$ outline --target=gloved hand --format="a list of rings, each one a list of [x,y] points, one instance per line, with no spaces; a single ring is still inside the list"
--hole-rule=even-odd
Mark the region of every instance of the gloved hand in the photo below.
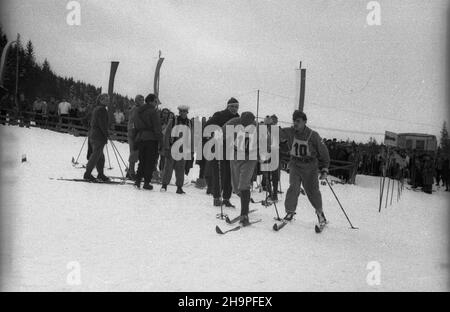
[[[326,180],[328,175],[328,170],[327,168],[323,168],[321,171],[319,178],[319,180]]]

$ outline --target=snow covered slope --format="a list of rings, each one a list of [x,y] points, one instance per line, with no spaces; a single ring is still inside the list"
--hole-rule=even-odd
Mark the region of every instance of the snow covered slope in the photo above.
[[[76,157],[84,139],[45,130],[0,126],[2,145],[2,252],[0,260],[4,267],[3,290],[34,291],[56,290],[63,291],[118,291],[122,290],[169,291],[428,291],[448,290],[447,218],[448,192],[438,191],[432,195],[405,190],[401,200],[378,212],[379,178],[358,176],[356,185],[333,185],[335,190],[357,230],[351,230],[328,186],[321,186],[325,212],[331,224],[320,236],[314,232],[315,214],[305,196],[300,198],[296,220],[279,232],[272,231],[274,208],[253,204],[250,209],[259,209],[250,218],[262,218],[263,222],[223,236],[216,234],[214,228],[219,224],[224,230],[231,227],[215,218],[220,209],[212,206],[212,198],[193,186],[186,187],[186,195],[176,195],[174,186],[166,193],[160,193],[157,185],[154,191],[138,191],[130,185],[103,185],[57,181],[48,178],[81,178],[84,170],[72,168],[71,158]],[[366,266],[376,260],[380,266],[380,285],[370,286],[366,280],[371,270]],[[114,169],[104,171],[110,176],[120,176],[120,171],[110,148],[111,163]],[[232,202],[238,206],[238,210],[226,209],[226,213],[233,217],[239,213],[239,199],[233,195]],[[124,159],[128,158],[128,145],[116,143]],[[81,284],[73,285],[74,268],[79,270]],[[283,192],[288,186],[288,177],[283,172],[282,181]],[[263,199],[265,194],[256,192],[251,195],[256,200]],[[190,179],[196,179],[198,167],[194,166]],[[283,196],[277,208],[284,215]],[[80,163],[85,163],[86,150],[83,150]],[[27,162],[21,163],[21,154],[26,154]]]

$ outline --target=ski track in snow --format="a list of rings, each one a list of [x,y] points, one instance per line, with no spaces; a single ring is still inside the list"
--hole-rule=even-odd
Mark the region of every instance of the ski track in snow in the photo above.
[[[259,204],[251,204],[259,210],[251,215],[251,219],[263,218],[262,222],[224,236],[217,235],[214,229],[217,224],[225,230],[231,227],[215,217],[221,208],[212,207],[212,198],[193,186],[185,187],[187,194],[183,196],[175,194],[175,187],[169,186],[167,193],[160,193],[158,184],[153,191],[136,190],[132,185],[103,185],[50,180],[49,178],[81,178],[85,170],[72,167],[71,158],[77,156],[84,138],[38,129],[29,129],[10,126],[0,126],[2,142],[2,217],[4,223],[1,262],[5,267],[5,290],[30,291],[323,291],[438,291],[448,290],[447,227],[447,206],[450,194],[440,190],[432,195],[404,190],[401,201],[397,203],[395,188],[393,204],[378,214],[379,177],[357,176],[357,185],[333,185],[353,224],[360,230],[351,230],[328,186],[321,186],[325,213],[331,224],[319,235],[314,232],[316,217],[306,197],[300,196],[296,219],[279,232],[272,231],[275,213],[273,206],[265,208]],[[381,266],[381,285],[370,287],[366,281],[369,261],[378,261]],[[80,263],[81,285],[69,285],[66,278],[71,271],[67,264],[74,261]],[[118,165],[109,146],[112,170],[104,170],[107,175],[120,176]],[[234,195],[231,200],[238,209],[224,209],[232,218],[239,213],[239,199]],[[128,160],[128,145],[115,142],[124,159]],[[284,216],[283,193],[277,205],[280,215]],[[288,175],[282,173],[282,186],[284,193],[288,186]],[[194,166],[189,177],[193,181],[198,175],[198,166]],[[265,194],[256,192],[251,195],[256,200],[263,199]],[[86,148],[78,161],[86,164]],[[26,154],[28,162],[21,163],[21,154]]]

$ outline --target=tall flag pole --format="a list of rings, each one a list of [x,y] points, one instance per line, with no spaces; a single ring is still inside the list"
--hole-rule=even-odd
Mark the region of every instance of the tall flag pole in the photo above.
[[[112,104],[113,106],[113,101],[114,83],[115,77],[119,63],[120,62],[114,61],[112,62],[111,63],[111,67],[109,81],[108,88],[109,102],[108,104],[109,120],[111,124],[113,120],[113,109]]]
[[[306,74],[306,69],[302,68],[302,62],[300,62],[299,71],[300,69],[300,88],[299,105],[299,109],[300,111],[304,111],[305,90]]]
[[[13,44],[17,42],[15,41],[9,41],[5,46],[2,52],[2,54],[0,60],[0,86],[4,88],[4,82],[6,71],[6,62],[8,54]]]
[[[160,103],[159,96],[159,90],[160,74],[160,70],[162,65],[164,61],[164,58],[161,58],[161,51],[159,51],[159,56],[158,61],[155,72],[154,81],[154,87],[153,85],[154,93]]]

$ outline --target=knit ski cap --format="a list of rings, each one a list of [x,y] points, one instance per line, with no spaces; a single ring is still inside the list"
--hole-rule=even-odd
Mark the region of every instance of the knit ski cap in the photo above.
[[[227,105],[239,104],[238,100],[233,97],[229,99],[227,103]]]
[[[181,111],[189,111],[190,107],[189,109],[189,106],[185,105],[180,105],[179,107],[178,105],[178,110]]]
[[[295,110],[297,111],[294,111],[293,116],[293,121],[294,121],[300,118],[304,120],[305,121],[307,121],[307,117],[305,113],[299,110]]]
[[[243,112],[240,118],[243,125],[245,127],[253,123],[254,123],[255,119],[255,115],[251,112]]]

